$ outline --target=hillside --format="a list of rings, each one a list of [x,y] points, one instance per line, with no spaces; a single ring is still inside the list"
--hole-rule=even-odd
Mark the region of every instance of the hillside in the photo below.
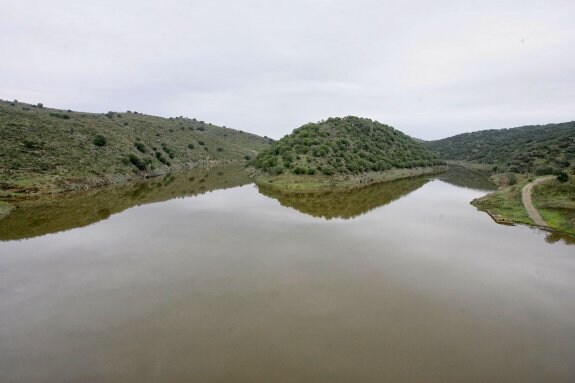
[[[529,126],[508,129],[479,131],[471,133],[466,133],[443,139],[423,143],[427,148],[434,151],[441,159],[473,162],[489,164],[496,166],[495,170],[499,172],[508,171],[518,173],[532,172],[538,175],[551,174],[566,170],[575,171],[575,121],[556,124]]]
[[[295,130],[259,154],[251,163],[257,169],[264,175],[275,176],[284,174],[284,178],[289,175],[304,176],[356,176],[368,173],[391,171],[395,169],[409,169],[442,165],[441,161],[422,145],[394,128],[369,119],[353,117],[332,118],[316,123],[309,123]]]
[[[43,193],[86,188],[92,186],[108,184],[218,163],[246,161],[270,145],[271,140],[247,133],[183,117],[169,118],[156,117],[134,112],[111,112],[99,114],[59,110],[16,102],[0,101],[0,196],[8,197],[13,195]]]

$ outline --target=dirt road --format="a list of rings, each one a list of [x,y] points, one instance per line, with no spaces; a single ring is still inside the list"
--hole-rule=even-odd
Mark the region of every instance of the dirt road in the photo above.
[[[522,201],[525,208],[530,218],[534,221],[535,225],[547,227],[548,226],[539,213],[537,209],[533,206],[532,199],[532,192],[534,187],[542,183],[553,179],[553,176],[545,176],[537,179],[525,185],[522,190]]]

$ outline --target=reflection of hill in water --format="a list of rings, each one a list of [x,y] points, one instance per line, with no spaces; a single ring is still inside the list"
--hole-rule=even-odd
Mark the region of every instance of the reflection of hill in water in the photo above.
[[[336,218],[349,219],[360,215],[380,206],[386,205],[419,188],[430,180],[425,177],[416,177],[372,185],[361,188],[344,191],[317,193],[292,193],[258,185],[259,193],[278,200],[282,206],[291,207],[303,213],[316,217],[328,219]]]
[[[248,184],[252,182],[243,170],[242,166],[232,165],[216,167],[209,169],[198,169],[183,173],[150,179],[141,182],[128,184],[120,186],[95,189],[85,192],[47,197],[31,201],[22,201],[16,210],[0,221],[0,240],[9,240],[24,239],[85,226],[107,218],[111,215],[137,205],[164,201],[178,197],[192,196],[219,189],[223,189]]]
[[[473,189],[487,191],[491,191],[497,188],[492,182],[490,182],[488,174],[486,173],[469,169],[462,166],[450,165],[447,171],[440,174],[437,178],[450,184],[457,186]]]

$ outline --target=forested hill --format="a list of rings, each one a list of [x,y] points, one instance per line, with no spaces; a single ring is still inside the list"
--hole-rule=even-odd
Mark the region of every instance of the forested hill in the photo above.
[[[271,174],[280,174],[284,172],[299,174],[313,174],[321,172],[326,175],[339,174],[357,174],[370,171],[381,171],[397,168],[427,167],[444,163],[421,144],[394,128],[369,119],[349,116],[344,118],[332,118],[316,123],[309,123],[295,130],[275,143],[268,149],[261,152],[252,163],[257,168]]]
[[[133,112],[111,112],[99,114],[51,109],[40,104],[32,105],[16,102],[0,101],[0,196],[21,193],[53,192],[123,181],[128,179],[160,174],[220,162],[247,161],[271,144],[272,140],[243,132],[184,117],[164,118]]]
[[[433,151],[441,158],[447,160],[457,160],[497,165],[498,171],[527,172],[534,172],[539,175],[556,173],[561,170],[575,170],[575,122],[567,122],[565,123],[519,127],[508,129],[479,131],[470,133],[466,133],[443,139],[423,143],[427,148]]]

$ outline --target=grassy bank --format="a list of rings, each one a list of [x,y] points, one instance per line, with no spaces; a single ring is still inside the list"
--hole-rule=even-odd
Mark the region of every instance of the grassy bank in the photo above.
[[[575,235],[575,181],[574,177],[570,177],[569,181],[563,183],[555,180],[538,186],[533,194],[533,203],[538,210],[545,221],[552,227],[564,232]]]
[[[521,199],[522,188],[529,182],[533,180],[533,178],[518,174],[512,174],[510,183],[509,175],[499,174],[493,177],[501,186],[498,190],[483,197],[473,200],[471,203],[480,210],[488,212],[498,223],[516,223],[534,225],[533,221],[529,217]],[[533,203],[551,229],[575,235],[575,181],[571,176],[568,181],[564,183],[555,180],[536,186],[533,195]]]
[[[275,189],[293,192],[321,192],[352,189],[378,183],[387,182],[405,178],[415,177],[423,175],[434,174],[442,172],[446,170],[446,166],[438,166],[434,167],[426,167],[403,169],[394,169],[378,172],[368,172],[360,174],[332,175],[314,174],[316,175],[298,175],[291,173],[284,173],[274,176],[253,170],[251,172],[256,184]]]

